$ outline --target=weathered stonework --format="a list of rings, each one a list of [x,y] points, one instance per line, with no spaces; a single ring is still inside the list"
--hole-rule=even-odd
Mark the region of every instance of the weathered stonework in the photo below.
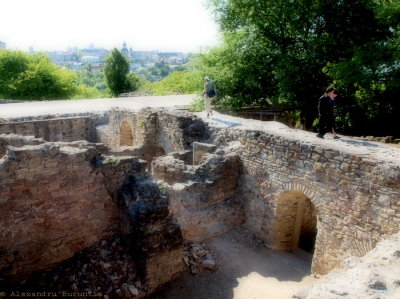
[[[67,117],[65,118],[60,118],[37,120],[27,120],[4,123],[0,123],[0,134],[15,134],[29,136],[33,136],[37,138],[42,138],[46,141],[63,141],[67,142],[77,140],[85,140],[93,142],[96,138],[95,133],[95,126],[92,117]]]
[[[115,155],[130,155],[137,156],[147,161],[150,165],[154,157],[160,156],[170,152],[184,150],[190,147],[193,141],[197,141],[205,135],[205,127],[203,122],[183,111],[175,113],[163,110],[159,111],[152,109],[146,109],[136,112],[119,109],[113,109],[110,114],[110,123],[106,126],[102,126],[98,131],[99,141],[105,143],[112,148]]]
[[[199,165],[189,165],[179,158],[187,158],[187,151],[180,156],[177,152],[155,159],[152,164],[153,176],[161,181],[165,190],[167,190],[169,201],[169,208],[176,222],[180,225],[183,237],[187,241],[202,241],[209,238],[229,231],[236,227],[244,221],[244,214],[241,197],[237,194],[237,185],[239,174],[239,158],[237,154],[218,155],[207,154],[204,158],[204,162]]]
[[[364,158],[360,155],[343,152],[324,146],[310,144],[291,138],[287,138],[260,131],[246,131],[232,128],[228,129],[215,128],[212,138],[220,145],[235,139],[240,142],[239,154],[242,162],[242,171],[239,184],[246,212],[246,226],[262,238],[271,249],[280,250],[292,250],[296,230],[289,228],[297,221],[302,221],[298,217],[296,200],[288,200],[282,197],[290,191],[294,197],[301,195],[310,200],[316,211],[317,222],[317,232],[312,268],[313,272],[323,274],[337,267],[340,261],[351,255],[361,256],[374,247],[377,241],[399,231],[400,227],[400,177],[399,164]]]
[[[211,153],[215,151],[217,147],[215,145],[211,144],[197,142],[193,142],[193,164],[197,165],[200,164],[203,158],[207,153]]]
[[[94,124],[100,123],[99,119],[74,118],[41,120],[37,122],[0,124],[0,133],[15,133],[43,138],[23,137],[10,134],[0,136],[0,227],[0,271],[13,275],[21,275],[56,264],[100,239],[122,231],[135,256],[148,283],[149,293],[181,272],[182,241],[200,241],[228,231],[243,223],[273,250],[292,251],[299,247],[313,254],[312,272],[323,274],[337,267],[344,258],[354,255],[361,256],[374,247],[377,242],[400,230],[400,168],[397,160],[381,159],[372,153],[367,155],[345,149],[341,150],[316,139],[310,142],[289,132],[284,126],[275,131],[259,125],[259,129],[245,129],[233,122],[228,124],[232,127],[223,128],[209,124],[185,111],[145,109],[140,111],[115,109],[110,112],[109,122],[94,129]],[[215,153],[203,153],[197,161],[193,156],[193,142],[217,145]],[[87,143],[83,139],[103,144]]]
[[[0,157],[2,157],[6,154],[8,147],[9,146],[20,147],[26,145],[36,145],[45,143],[44,139],[39,139],[32,136],[24,136],[13,134],[0,134]]]
[[[118,227],[118,209],[114,199],[121,181],[130,170],[134,158],[127,158],[121,159],[115,164],[99,162],[97,166],[93,164],[93,152],[97,154],[96,148],[87,144],[80,149],[78,144],[56,143],[42,143],[37,145],[8,146],[7,153],[0,160],[0,240],[0,270],[3,275],[22,275],[57,264],[97,241],[115,233]],[[1,136],[0,140],[4,141],[8,139]],[[34,143],[32,139],[25,143]]]
[[[183,241],[180,227],[173,222],[168,209],[168,204],[166,196],[156,183],[147,176],[138,176],[133,179],[127,180],[120,191],[120,223],[123,236],[126,242],[131,249],[139,269],[141,275],[147,284],[148,294],[152,293],[161,285],[177,277],[183,271],[184,265],[182,260],[183,252]]]

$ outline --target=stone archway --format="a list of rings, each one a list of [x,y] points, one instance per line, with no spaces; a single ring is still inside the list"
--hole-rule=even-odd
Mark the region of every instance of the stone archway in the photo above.
[[[301,192],[297,191],[288,191],[281,194],[278,199],[276,205],[276,224],[275,247],[277,250],[286,251],[293,251],[299,248],[313,255],[315,245],[315,241],[317,233],[317,215],[315,207],[309,198]]]
[[[124,120],[121,125],[120,128],[120,140],[119,145],[122,146],[132,146],[134,145],[134,141],[133,132],[132,128],[126,120]]]

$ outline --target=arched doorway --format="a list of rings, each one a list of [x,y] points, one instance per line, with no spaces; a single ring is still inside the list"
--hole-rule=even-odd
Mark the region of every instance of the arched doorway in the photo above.
[[[281,194],[276,205],[276,231],[275,248],[284,251],[293,251],[299,248],[313,255],[317,231],[317,215],[315,207],[309,198],[301,192],[297,191],[289,191]]]
[[[132,128],[126,120],[124,120],[121,125],[120,128],[120,146],[132,146],[134,145],[133,141],[134,141]]]

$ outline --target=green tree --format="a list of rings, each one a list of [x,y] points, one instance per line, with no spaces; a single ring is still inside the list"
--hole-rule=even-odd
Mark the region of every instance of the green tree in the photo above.
[[[139,89],[141,83],[140,79],[137,75],[133,73],[129,73],[128,78],[129,85],[130,87],[130,91],[135,91]]]
[[[127,59],[118,49],[114,48],[111,52],[106,59],[106,63],[104,69],[107,85],[108,85],[112,93],[115,97],[122,93],[132,91],[131,81],[128,77],[129,71],[129,62]]]
[[[151,92],[157,94],[165,94],[178,93],[182,94],[201,93],[203,86],[203,77],[201,72],[193,70],[191,71],[176,71],[171,73],[171,74],[160,81],[156,82],[152,82],[144,86],[143,91]]]
[[[211,7],[224,33],[223,46],[214,50],[199,59],[201,68],[213,75],[219,89],[219,95],[227,98],[226,103],[234,107],[255,103],[263,106],[275,103],[285,103],[299,108],[306,127],[310,127],[316,115],[316,101],[328,84],[336,83],[346,87],[349,92],[343,96],[355,99],[362,91],[360,82],[347,84],[343,72],[352,60],[361,58],[360,53],[367,53],[369,48],[374,49],[379,45],[381,56],[386,62],[389,69],[399,64],[394,56],[384,58],[386,53],[399,29],[398,1],[388,0],[359,0],[349,1],[327,0],[297,0],[283,1],[261,0],[210,0]],[[370,78],[362,77],[369,81],[368,86],[376,86]],[[365,99],[370,107],[373,99]],[[379,97],[384,96],[384,92],[379,92]],[[397,72],[391,72],[392,79]]]
[[[0,94],[2,98],[35,100],[56,99],[65,99],[74,97],[78,91],[76,87],[76,77],[74,73],[60,68],[50,61],[50,58],[45,54],[40,53],[31,55],[20,51],[0,50]]]
[[[383,1],[384,5],[375,6],[375,12],[380,28],[390,28],[385,32],[386,38],[371,40],[360,46],[354,47],[351,57],[345,58],[336,63],[328,64],[325,70],[329,76],[342,91],[345,99],[339,107],[337,124],[343,132],[349,132],[361,135],[373,135],[377,136],[384,135],[400,136],[400,130],[398,124],[398,115],[400,115],[400,103],[398,99],[400,92],[400,3],[395,1]]]
[[[103,71],[95,72],[91,71],[87,68],[86,67],[82,69],[74,72],[77,74],[79,84],[86,85],[90,87],[96,88],[99,92],[103,94],[103,96],[109,96],[108,91],[107,92],[108,88],[106,81],[105,76]]]
[[[159,81],[166,77],[167,76],[172,72],[172,70],[168,64],[163,61],[154,64],[154,66],[150,67],[147,69],[143,69],[139,71],[138,72],[139,75],[152,82]]]

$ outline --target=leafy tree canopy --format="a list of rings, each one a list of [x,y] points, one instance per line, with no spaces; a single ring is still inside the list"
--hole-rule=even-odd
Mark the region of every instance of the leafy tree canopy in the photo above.
[[[199,58],[199,67],[213,75],[219,89],[219,95],[225,97],[225,103],[234,108],[254,103],[263,106],[278,103],[285,103],[300,108],[305,127],[310,127],[316,115],[316,101],[328,85],[335,84],[341,89],[341,97],[346,107],[346,111],[338,111],[339,126],[344,130],[357,131],[355,123],[367,120],[377,128],[382,119],[390,131],[395,113],[399,113],[399,105],[393,96],[399,92],[399,43],[400,3],[395,0],[358,0],[350,1],[326,0],[209,0],[210,5],[223,31],[223,43],[221,47],[214,49]]]
[[[76,77],[74,73],[60,68],[55,65],[46,54],[41,53],[32,55],[20,51],[0,50],[0,96],[4,98],[13,99],[41,100],[50,99],[65,99],[74,97],[79,92],[76,87]]]
[[[157,94],[169,94],[173,93],[184,94],[200,93],[202,89],[203,85],[203,80],[202,73],[198,71],[175,71],[162,80],[160,81],[147,83],[143,88],[143,91],[151,92]]]
[[[137,89],[137,82],[140,80],[134,76],[136,75],[129,74],[129,60],[117,49],[115,47],[107,57],[104,69],[107,84],[111,91],[114,96],[117,96],[122,93],[127,92],[133,91]]]

